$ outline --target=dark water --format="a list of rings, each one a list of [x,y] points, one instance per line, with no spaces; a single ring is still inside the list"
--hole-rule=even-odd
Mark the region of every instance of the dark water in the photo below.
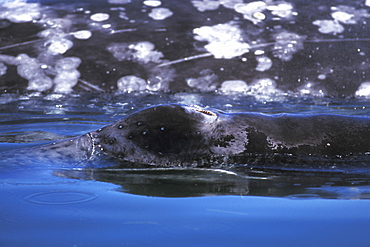
[[[17,22],[7,16],[0,16],[0,56],[0,60],[8,69],[0,78],[0,151],[12,151],[77,136],[111,123],[126,115],[153,105],[171,103],[192,104],[220,109],[227,112],[247,112],[310,114],[325,113],[355,116],[370,116],[369,89],[358,95],[361,85],[369,80],[368,42],[370,37],[368,17],[365,12],[370,10],[364,1],[290,1],[297,15],[290,18],[280,17],[268,9],[261,11],[266,17],[262,22],[255,24],[230,7],[221,6],[217,9],[202,12],[195,8],[193,1],[163,1],[161,6],[172,11],[173,15],[161,21],[147,17],[152,8],[140,1],[117,4],[88,0],[82,1],[28,1],[41,4],[28,8],[25,13],[41,13],[44,17],[32,17],[33,21]],[[177,169],[173,168],[127,169],[62,169],[59,164],[22,164],[9,160],[0,160],[0,246],[269,246],[367,246],[370,239],[370,177],[367,163],[340,170],[291,170],[236,167],[228,169]],[[195,40],[193,29],[212,25],[235,22],[243,31],[242,37],[245,42],[256,45],[248,52],[231,58],[217,59],[209,55],[186,61],[181,59],[207,53],[205,41]],[[60,54],[51,54],[49,49],[52,38],[40,38],[39,33],[48,28],[64,35],[87,29],[93,33],[89,39],[66,38],[73,42],[73,47]],[[130,48],[116,56],[109,49],[113,43],[136,44],[144,41],[151,42],[163,56],[160,60],[142,61]],[[339,33],[321,33],[312,22],[316,20],[332,20],[333,6],[348,5],[339,9],[352,15],[353,24],[341,24],[345,29]],[[75,75],[75,68],[58,70],[57,62],[64,57],[77,57],[82,60],[78,67],[79,81],[61,94],[57,89],[57,76],[64,75],[63,86]],[[303,47],[274,47],[276,34],[281,34],[284,30],[300,35],[289,39],[288,44],[303,42]],[[128,74],[144,80],[144,86],[130,90],[131,85],[119,86],[117,81]],[[223,81],[242,80],[249,88],[232,92],[223,90]],[[260,51],[273,62],[271,68],[263,71],[257,68]],[[36,72],[38,79],[47,77],[53,82],[47,89],[40,83],[30,89]],[[90,19],[93,13],[109,13],[109,20],[98,22]],[[22,52],[35,60],[15,60]],[[57,18],[70,21],[59,26],[54,23]],[[20,69],[21,65],[31,70],[30,74]],[[283,57],[291,51],[292,58]],[[1,5],[0,14],[7,7]]]

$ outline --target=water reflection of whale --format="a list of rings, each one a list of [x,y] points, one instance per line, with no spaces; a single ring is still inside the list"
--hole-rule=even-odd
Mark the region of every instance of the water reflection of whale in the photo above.
[[[98,160],[104,157],[104,162],[112,161],[121,165],[134,164],[142,164],[166,167],[226,167],[238,165],[253,167],[273,167],[288,169],[292,168],[300,170],[330,169],[334,166],[340,169],[353,167],[365,169],[369,168],[370,134],[370,118],[366,117],[331,115],[295,115],[287,114],[269,115],[253,113],[246,113],[228,114],[217,111],[177,104],[170,104],[151,107],[127,116],[112,124],[77,138],[19,151],[13,153],[17,159],[23,159],[23,163],[50,163],[54,164],[63,163],[73,167],[85,167],[89,165],[96,168],[104,166]]]
[[[153,168],[151,169],[92,169],[60,170],[55,172],[54,175],[75,179],[92,180],[112,183],[121,186],[117,190],[127,193],[150,196],[169,197],[183,197],[229,195],[261,196],[278,197],[302,198],[357,199],[370,199],[370,177],[357,174],[350,174],[338,172],[314,172],[284,171],[265,169],[234,169],[234,171],[228,171],[219,169],[179,168]]]

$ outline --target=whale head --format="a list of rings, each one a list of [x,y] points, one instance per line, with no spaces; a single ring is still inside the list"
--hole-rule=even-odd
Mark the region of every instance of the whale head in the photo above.
[[[219,125],[217,112],[197,107],[175,104],[169,104],[152,107],[129,115],[113,124],[91,133],[94,140],[95,149],[111,157],[127,161],[154,165],[169,166],[180,165],[184,163],[191,163],[195,160],[212,155],[212,147],[215,139],[217,139]]]

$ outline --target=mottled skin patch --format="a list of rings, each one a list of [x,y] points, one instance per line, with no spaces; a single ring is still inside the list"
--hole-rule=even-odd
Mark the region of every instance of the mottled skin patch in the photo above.
[[[321,157],[327,159],[339,159],[356,156],[367,157],[366,153],[370,152],[370,118],[334,115],[296,115],[286,114],[268,115],[256,113],[245,113],[229,114],[218,111],[176,104],[170,104],[151,107],[127,116],[112,124],[75,139],[55,143],[32,149],[32,156],[53,161],[70,159],[70,163],[89,160],[93,161],[98,157],[108,157],[116,160],[160,166],[210,166],[219,164],[227,160],[239,161],[245,164],[253,164],[258,163],[261,157],[268,157],[269,163],[277,163],[282,160],[289,160],[293,157]]]

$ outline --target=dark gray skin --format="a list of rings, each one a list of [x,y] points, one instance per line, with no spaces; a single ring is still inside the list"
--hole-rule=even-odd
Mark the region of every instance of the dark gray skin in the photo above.
[[[288,114],[268,115],[256,113],[241,113],[229,114],[201,108],[176,104],[170,104],[151,107],[127,116],[112,124],[74,139],[59,142],[30,149],[26,152],[28,157],[35,157],[42,162],[48,160],[72,164],[82,164],[86,161],[93,161],[100,157],[108,157],[118,161],[124,161],[159,166],[210,166],[228,163],[241,163],[250,165],[277,164],[283,162],[297,162],[294,157],[305,160],[309,163],[327,160],[347,160],[367,158],[370,148],[370,118],[334,115],[298,115]]]

